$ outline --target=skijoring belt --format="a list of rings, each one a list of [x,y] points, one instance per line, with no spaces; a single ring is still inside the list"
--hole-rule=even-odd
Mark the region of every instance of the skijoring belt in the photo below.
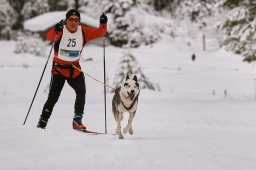
[[[70,74],[69,78],[72,79],[73,77],[74,72],[74,68],[73,65],[77,67],[80,67],[79,62],[75,64],[61,64],[54,61],[53,60],[53,64],[52,69],[62,75],[60,71],[60,69],[68,69]]]

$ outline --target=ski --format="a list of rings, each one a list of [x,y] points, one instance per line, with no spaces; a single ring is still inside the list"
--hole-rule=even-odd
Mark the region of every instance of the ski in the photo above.
[[[84,130],[82,131],[80,131],[87,134],[96,135],[105,134],[103,133],[94,131]]]
[[[73,129],[79,132],[84,133],[90,135],[116,135],[114,134],[109,134],[95,131],[85,130],[87,129],[83,130],[79,130]]]
[[[76,130],[75,128],[76,131],[87,134],[93,135],[97,135],[106,134],[104,133],[103,133],[95,131],[85,130],[87,129],[81,130]]]

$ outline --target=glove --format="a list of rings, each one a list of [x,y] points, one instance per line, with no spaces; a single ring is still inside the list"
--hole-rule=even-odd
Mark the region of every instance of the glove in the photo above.
[[[60,22],[55,25],[55,31],[57,32],[62,31],[64,27],[63,26],[65,22],[62,20]]]
[[[101,14],[99,21],[100,19],[100,24],[107,24],[108,19],[106,15],[104,14],[106,13],[102,13],[102,16]]]

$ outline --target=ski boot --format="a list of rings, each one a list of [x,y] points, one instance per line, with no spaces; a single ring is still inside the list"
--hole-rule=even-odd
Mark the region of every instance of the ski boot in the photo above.
[[[83,112],[82,114],[75,114],[73,120],[73,129],[76,130],[81,131],[85,131],[86,129],[86,125],[85,127],[82,123]]]
[[[45,129],[47,125],[48,120],[45,119],[41,117],[39,120],[38,125],[37,123],[37,128]]]

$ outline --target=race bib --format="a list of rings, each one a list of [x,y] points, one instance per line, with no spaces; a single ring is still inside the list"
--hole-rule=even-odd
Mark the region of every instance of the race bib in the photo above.
[[[76,32],[74,33],[69,32],[66,27],[64,25],[62,37],[60,42],[58,54],[58,58],[59,58],[65,61],[77,61],[79,60],[81,56],[80,54],[82,50],[83,46],[83,37],[82,30],[81,26],[78,26],[78,28]]]
[[[74,58],[79,56],[79,51],[70,50],[60,49],[60,55],[62,56]]]

